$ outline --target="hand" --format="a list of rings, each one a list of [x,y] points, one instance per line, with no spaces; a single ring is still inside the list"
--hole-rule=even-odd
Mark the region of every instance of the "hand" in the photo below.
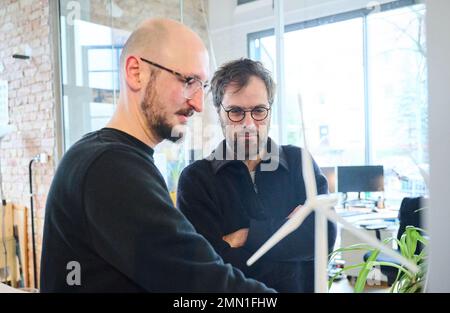
[[[243,228],[222,237],[222,239],[228,243],[232,248],[238,248],[243,246],[246,242],[248,234],[249,229],[247,228]]]
[[[295,213],[301,208],[302,208],[302,205],[300,205],[295,208],[293,210],[288,216],[287,219],[290,219],[294,214]]]

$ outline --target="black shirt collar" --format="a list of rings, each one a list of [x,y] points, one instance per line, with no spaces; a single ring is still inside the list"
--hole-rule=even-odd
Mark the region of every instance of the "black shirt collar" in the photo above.
[[[110,134],[114,134],[116,137],[117,135],[121,136],[131,144],[145,153],[149,155],[153,158],[154,153],[154,149],[149,146],[135,137],[121,130],[115,128],[105,127],[104,127],[97,132],[107,136]]]
[[[222,169],[232,164],[239,164],[243,162],[239,160],[231,159],[230,152],[227,148],[225,139],[217,145],[217,147],[206,159],[210,161],[214,174],[216,174]],[[268,159],[260,162],[263,163],[276,162],[278,158],[279,165],[281,165],[285,170],[289,170],[286,154],[282,146],[277,145],[276,142],[269,137],[268,140],[267,147],[269,147],[269,151],[277,151],[278,148],[279,154],[275,153]],[[223,153],[222,159],[216,159],[215,157],[216,151],[222,151]],[[228,157],[226,157],[227,151],[228,153]]]

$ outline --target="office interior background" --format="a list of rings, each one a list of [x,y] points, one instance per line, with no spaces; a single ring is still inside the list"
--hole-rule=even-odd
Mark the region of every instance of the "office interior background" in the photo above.
[[[0,0],[0,169],[3,198],[13,205],[11,214],[18,233],[23,286],[34,287],[34,275],[39,268],[46,197],[58,163],[65,151],[85,134],[103,128],[113,113],[118,99],[119,55],[131,31],[143,20],[150,17],[168,17],[181,21],[199,33],[209,49],[212,71],[226,61],[243,57],[259,60],[272,72],[277,85],[270,136],[281,144],[303,145],[305,133],[309,149],[319,166],[331,171],[329,178],[339,191],[336,169],[345,166],[383,166],[381,190],[360,190],[365,198],[383,200],[383,207],[397,209],[405,197],[424,197],[430,200],[424,212],[425,227],[431,239],[427,291],[450,291],[449,249],[447,227],[450,217],[446,196],[450,166],[446,160],[450,143],[449,111],[450,49],[448,36],[450,3],[444,0],[382,0],[378,1],[356,0],[163,0]],[[192,133],[181,146],[166,142],[156,148],[155,159],[171,193],[175,193],[180,172],[191,161],[208,155],[222,138],[218,120],[209,96],[203,113],[195,115],[190,125]],[[357,192],[349,192],[348,198],[357,197]],[[302,115],[305,125],[302,133]]]

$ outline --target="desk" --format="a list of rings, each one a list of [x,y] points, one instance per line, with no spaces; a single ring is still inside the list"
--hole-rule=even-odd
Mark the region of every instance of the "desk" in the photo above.
[[[336,209],[336,212],[346,219],[347,221],[364,230],[369,225],[379,225],[386,228],[379,229],[380,241],[391,237],[396,237],[399,227],[398,218],[398,210],[386,209],[380,209],[376,212],[373,212],[372,209],[352,209]],[[337,241],[336,246],[339,247],[345,247],[359,243],[361,243],[361,240],[339,225],[338,228],[338,233],[340,240]],[[345,262],[345,266],[354,265],[363,262],[363,256],[368,251],[351,251],[342,254],[342,258]],[[346,271],[347,276],[357,276],[359,272],[359,269],[355,269]],[[376,269],[374,274],[377,274],[381,281],[385,281],[388,279]],[[367,231],[376,239],[376,230]],[[395,248],[394,243],[393,244],[392,248]]]
[[[376,209],[376,211],[370,208],[358,208],[354,209],[350,208],[343,209],[341,208],[337,208],[336,211],[340,216],[345,218],[348,222],[352,223],[356,223],[363,220],[389,220],[393,221],[397,219],[399,211],[391,209]]]

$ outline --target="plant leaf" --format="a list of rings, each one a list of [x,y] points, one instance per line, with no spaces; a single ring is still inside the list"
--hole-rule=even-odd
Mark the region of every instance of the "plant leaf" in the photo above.
[[[407,275],[412,278],[414,277],[414,274],[406,268],[400,265],[390,262],[380,262],[374,261],[373,264],[376,265],[383,266],[387,266],[396,268]]]
[[[367,260],[360,272],[358,276],[357,280],[355,284],[354,291],[357,293],[361,293],[364,289],[368,275],[373,266],[373,262],[375,261],[378,256],[380,252],[378,249],[372,252],[372,253]]]
[[[354,265],[348,266],[343,268],[329,279],[328,285],[328,289],[329,287],[330,289],[332,284],[336,278],[337,277],[344,272],[348,270],[353,269],[364,266],[365,264],[365,262]]]
[[[406,229],[406,236],[405,241],[408,247],[409,257],[411,259],[412,259],[415,253],[417,246],[417,237],[418,233],[415,229],[410,226],[407,226]]]

